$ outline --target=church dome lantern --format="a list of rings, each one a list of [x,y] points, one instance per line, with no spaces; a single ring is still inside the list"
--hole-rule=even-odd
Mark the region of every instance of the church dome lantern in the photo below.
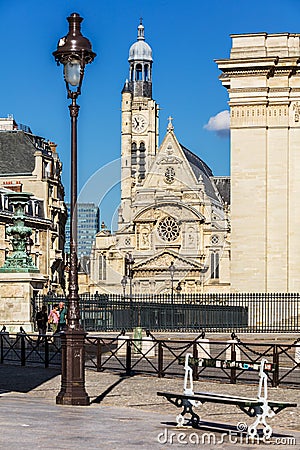
[[[153,62],[152,55],[152,50],[148,43],[145,42],[144,31],[144,27],[141,23],[138,28],[138,35],[137,42],[135,42],[131,47],[130,46],[128,62],[137,61],[142,61]]]
[[[129,79],[130,87],[132,92],[134,96],[138,96],[152,98],[152,50],[149,44],[145,42],[144,31],[144,27],[141,20],[138,29],[138,34],[137,41],[130,47],[128,60],[130,64]]]

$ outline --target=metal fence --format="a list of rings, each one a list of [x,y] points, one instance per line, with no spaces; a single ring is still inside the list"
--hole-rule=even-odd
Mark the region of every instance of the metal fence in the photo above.
[[[185,294],[135,295],[130,298],[119,295],[106,294],[84,295],[80,296],[80,308],[82,325],[88,331],[119,331],[123,329],[132,329],[139,326],[152,331],[192,331],[205,330],[211,332],[221,331],[266,332],[296,332],[300,330],[300,294],[260,293],[229,293],[227,294]],[[50,310],[52,305],[62,300],[67,303],[66,297],[38,296],[32,299],[32,313],[34,321],[36,311],[45,303]]]
[[[255,343],[249,343],[241,342],[235,335],[230,342],[222,342],[205,339],[204,333],[191,340],[173,340],[157,339],[149,330],[145,336],[136,339],[120,334],[114,337],[87,335],[85,342],[85,367],[99,372],[106,371],[118,371],[127,375],[144,374],[160,377],[182,377],[184,372],[182,365],[179,365],[180,359],[188,352],[193,354],[194,358],[200,358],[248,362],[252,364],[260,362],[263,357],[273,363],[275,370],[268,374],[269,382],[273,387],[285,385],[291,387],[300,386],[300,339],[291,344]],[[61,340],[59,334],[53,336],[47,335],[41,337],[23,332],[12,334],[2,331],[0,335],[0,363],[27,366],[61,367]],[[199,366],[194,368],[193,375],[195,380],[212,379],[230,383],[247,382],[257,383],[257,373],[235,368],[216,368]]]

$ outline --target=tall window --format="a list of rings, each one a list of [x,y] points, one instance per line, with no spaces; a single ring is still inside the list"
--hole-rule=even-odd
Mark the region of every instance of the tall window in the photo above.
[[[131,152],[131,176],[135,176],[136,172],[137,156],[137,146],[135,142],[132,143]]]
[[[141,64],[137,64],[136,69],[136,81],[141,81],[142,79],[142,66]]]
[[[139,177],[140,179],[144,179],[145,177],[145,145],[142,141],[140,144],[139,151]]]
[[[106,280],[106,255],[102,254],[99,257],[99,280]]]
[[[219,279],[219,252],[212,252],[211,255],[211,279]]]

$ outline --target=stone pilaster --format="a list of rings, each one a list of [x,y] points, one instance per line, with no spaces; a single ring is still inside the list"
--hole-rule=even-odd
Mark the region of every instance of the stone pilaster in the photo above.
[[[299,197],[300,191],[299,171],[300,167],[300,72],[298,64],[300,53],[300,35],[287,33],[279,34],[258,33],[246,35],[233,35],[230,59],[216,61],[223,74],[220,77],[223,85],[228,89],[231,121],[231,223],[232,227],[231,242],[232,249],[231,270],[232,291],[285,292],[299,291],[300,279],[298,273],[300,258],[300,207]]]

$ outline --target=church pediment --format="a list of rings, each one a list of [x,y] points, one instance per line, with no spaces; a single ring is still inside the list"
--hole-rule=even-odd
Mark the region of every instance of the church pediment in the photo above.
[[[163,141],[146,177],[143,187],[149,189],[154,187],[166,191],[173,191],[175,188],[179,191],[183,189],[199,189],[198,183],[187,159],[173,131],[169,129]]]
[[[157,164],[181,164],[183,163],[183,159],[177,156],[176,153],[174,146],[175,143],[170,139],[167,143],[166,147],[162,150],[157,160]]]
[[[154,271],[164,271],[168,270],[172,262],[175,267],[176,271],[181,272],[179,271],[184,271],[184,272],[192,270],[197,270],[201,269],[201,265],[194,261],[189,260],[169,251],[165,251],[155,256],[143,261],[135,265],[134,270],[137,271],[151,270]]]

